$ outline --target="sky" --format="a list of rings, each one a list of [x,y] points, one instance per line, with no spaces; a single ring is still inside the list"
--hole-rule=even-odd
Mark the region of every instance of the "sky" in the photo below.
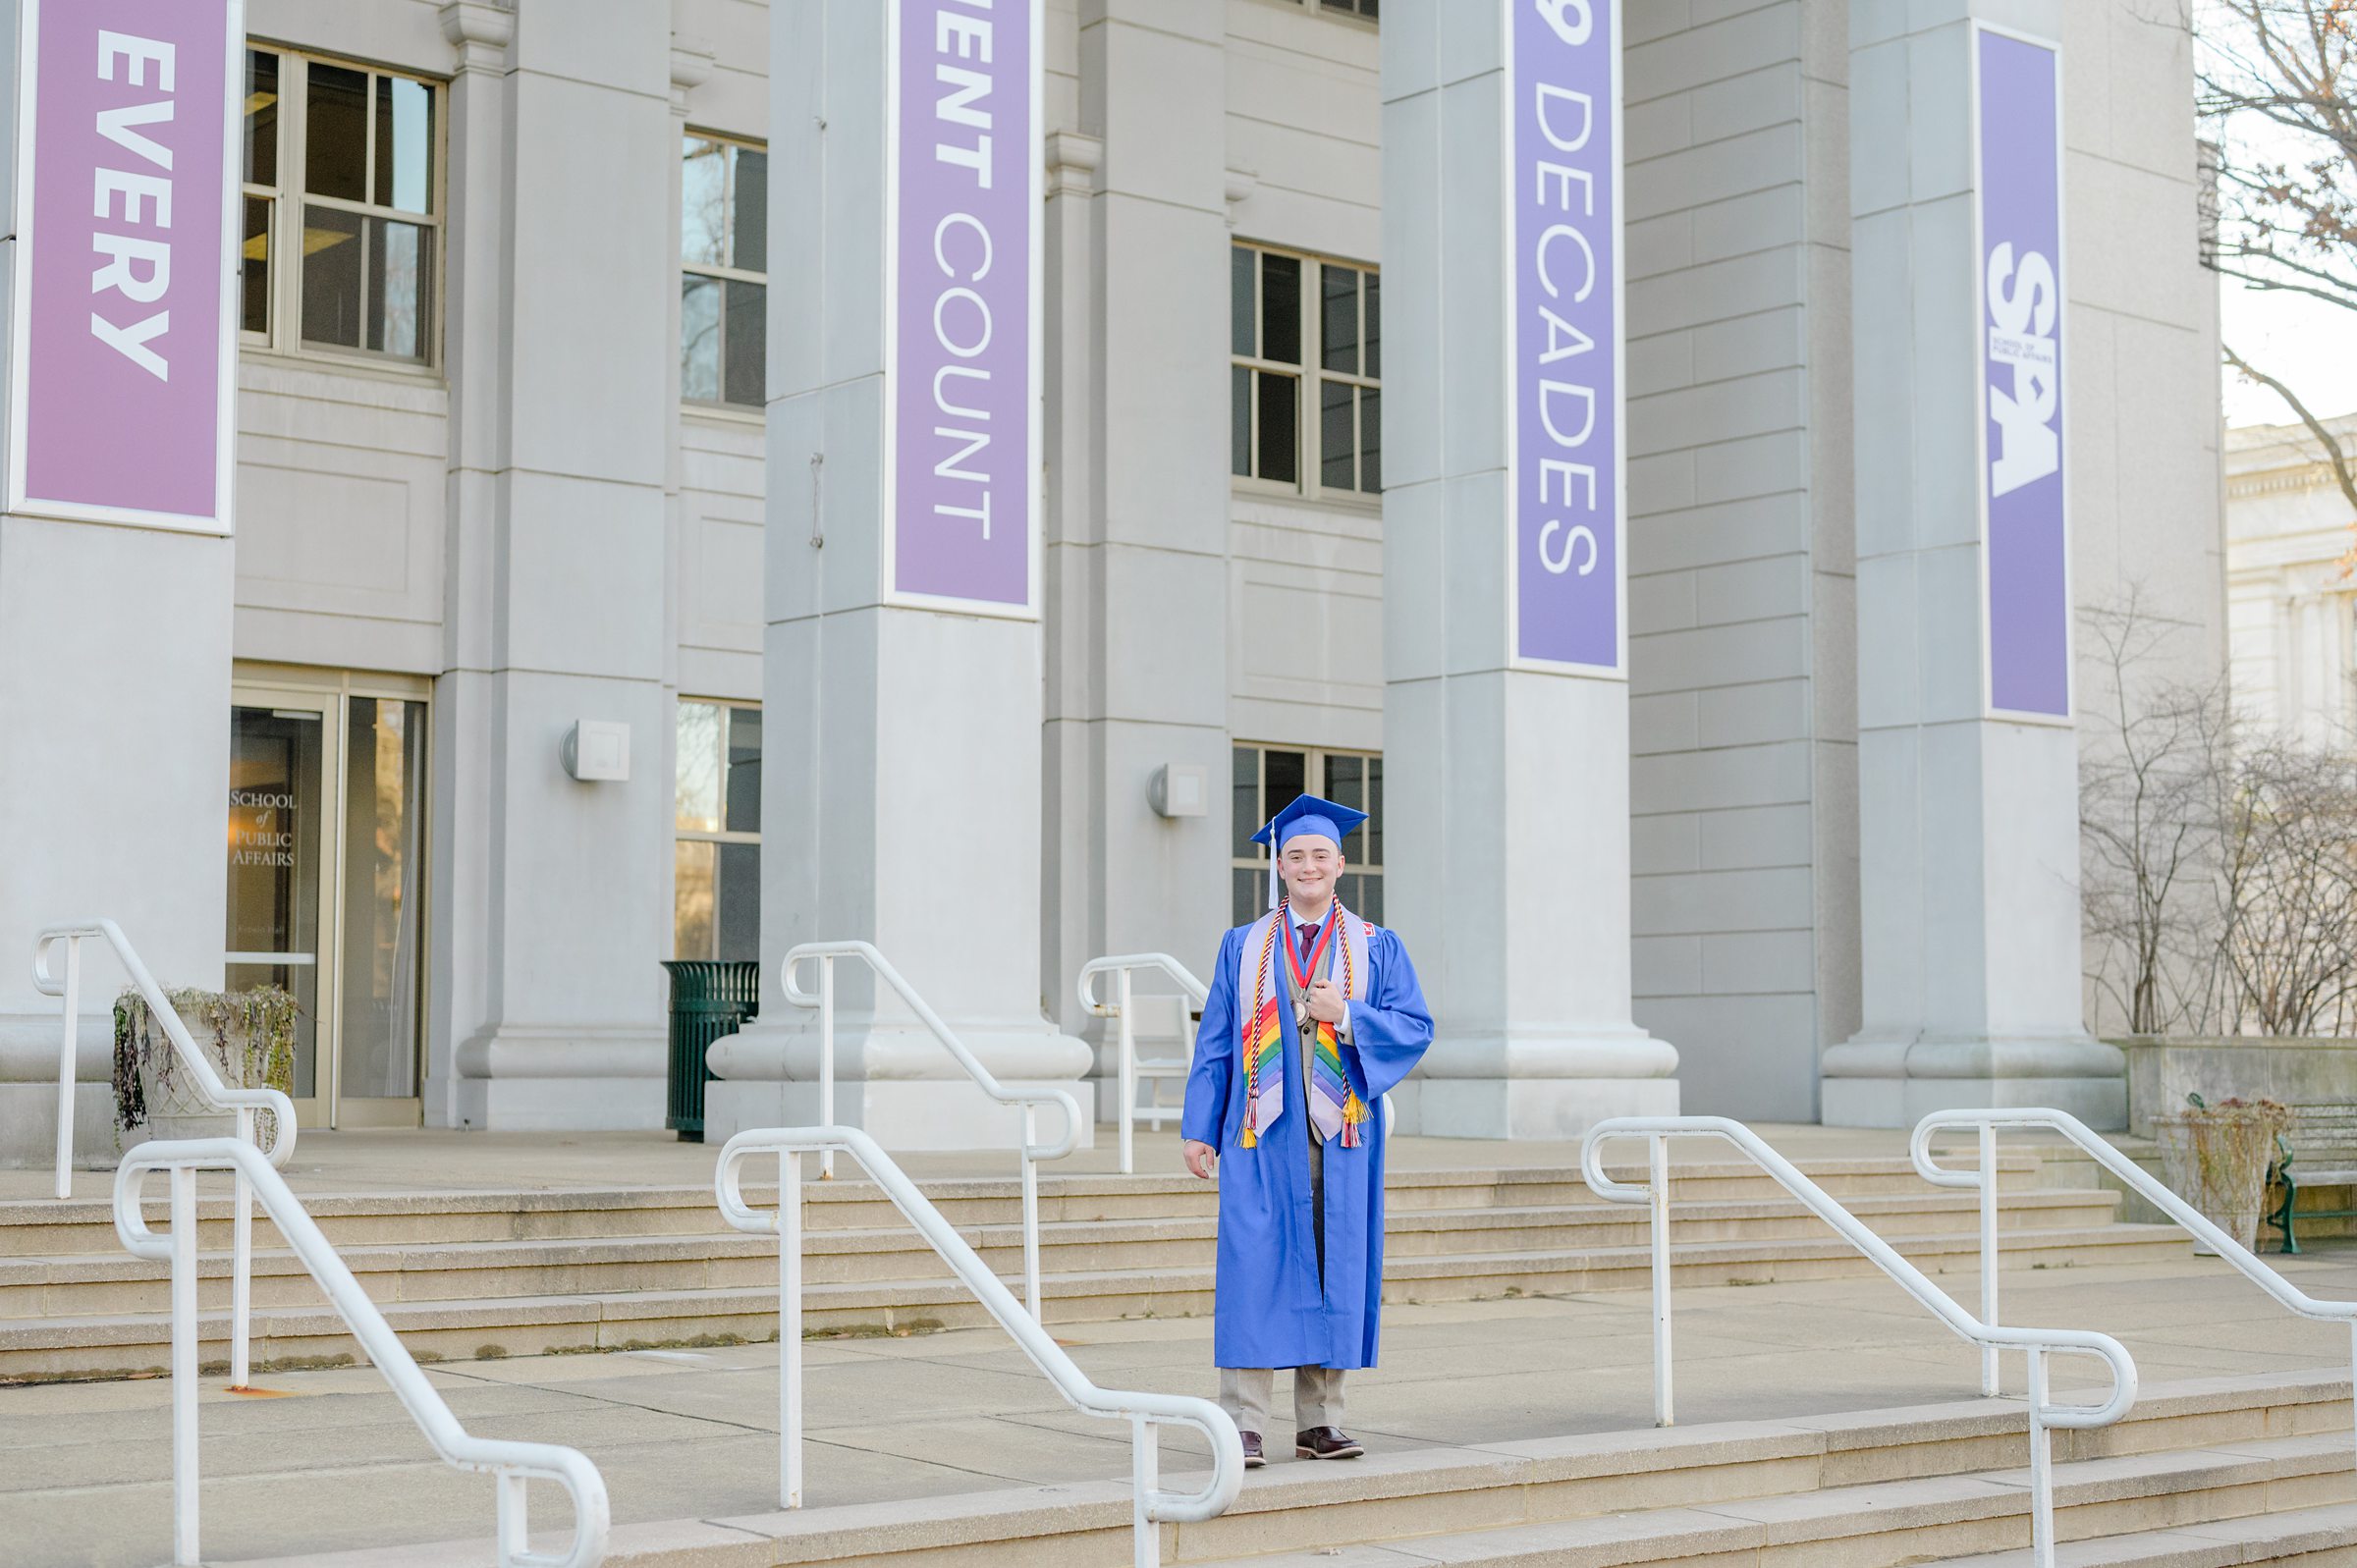
[[[2357,412],[2357,314],[2304,296],[2255,290],[2221,276],[2221,335],[2248,362],[2286,383],[2318,417]],[[2297,417],[2272,390],[2244,381],[2235,371],[2222,371],[2222,393],[2226,421],[2230,426],[2290,423]]]

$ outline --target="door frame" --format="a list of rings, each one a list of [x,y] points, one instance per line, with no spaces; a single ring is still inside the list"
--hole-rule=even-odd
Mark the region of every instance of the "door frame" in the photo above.
[[[241,662],[233,667],[232,707],[318,708],[330,732],[322,736],[322,830],[314,1029],[314,1099],[297,1101],[298,1126],[305,1128],[410,1128],[421,1126],[424,1062],[423,1023],[430,1015],[427,990],[431,982],[431,804],[433,769],[432,680],[419,676]],[[350,771],[350,703],[355,698],[421,703],[425,711],[420,777],[426,782],[416,802],[418,958],[418,1096],[397,1099],[346,1097],[342,1092],[343,931]]]

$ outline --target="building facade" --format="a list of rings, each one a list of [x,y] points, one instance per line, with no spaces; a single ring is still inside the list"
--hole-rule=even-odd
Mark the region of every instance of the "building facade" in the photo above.
[[[1497,19],[1457,1],[1046,0],[1043,608],[1036,629],[981,644],[800,625],[787,607],[844,561],[845,447],[778,426],[810,311],[863,262],[820,170],[855,135],[865,80],[780,38],[843,8],[740,0],[250,0],[234,542],[6,518],[0,542],[0,835],[38,847],[0,900],[0,942],[74,914],[120,912],[167,984],[288,983],[303,1004],[297,1099],[322,1126],[659,1127],[669,957],[780,957],[787,934],[874,939],[963,1027],[1008,1035],[1005,1076],[1066,1082],[1094,1071],[1073,978],[1097,953],[1164,949],[1200,965],[1264,894],[1249,832],[1302,788],[1373,813],[1344,894],[1411,938],[1444,1012],[1435,1074],[1450,1077],[1451,1021],[1592,961],[1607,1067],[1532,1068],[1563,1083],[1676,1076],[1672,1103],[1759,1119],[1900,1119],[1917,1081],[2080,1085],[2107,1071],[2078,1009],[2070,731],[1957,715],[1940,682],[1974,667],[1971,376],[1970,193],[1967,24],[1990,22],[2060,42],[2071,592],[2097,605],[2143,581],[2220,644],[2215,289],[2199,262],[2190,38],[2130,1],[1624,0],[1621,36],[1628,675],[1608,708],[1451,681],[1417,638],[1485,614],[1454,594],[1453,459],[1419,438],[1482,416],[1482,185],[1417,116],[1494,71]],[[56,1074],[56,1003],[0,974],[0,1119],[11,1153],[39,1152]],[[1034,693],[1001,711],[925,695],[923,669],[971,657]],[[1497,1134],[1533,1130],[1470,1090],[1409,1124]],[[103,997],[85,997],[81,1116],[104,1125]],[[787,1044],[730,1059],[731,1084],[806,1079],[809,1061]],[[1034,842],[956,804],[1012,790],[1033,807]],[[621,778],[577,779],[567,755],[617,727]],[[1531,1028],[1512,1000],[1476,1030],[1509,1064]],[[1153,790],[1178,776],[1209,784],[1201,815],[1164,815]],[[913,1137],[953,1100],[856,1112]],[[50,689],[58,657],[80,660],[79,696]],[[1516,1095],[1511,1065],[1463,1073]],[[763,1024],[789,1011],[769,975]]]
[[[2357,585],[2348,572],[2352,514],[2318,444],[2301,425],[2236,428],[2226,439],[2225,473],[2227,557],[2232,693],[2237,714],[2247,722],[2289,730],[2314,747],[2345,747],[2357,726]],[[2357,436],[2357,416],[2325,421],[2343,444]]]

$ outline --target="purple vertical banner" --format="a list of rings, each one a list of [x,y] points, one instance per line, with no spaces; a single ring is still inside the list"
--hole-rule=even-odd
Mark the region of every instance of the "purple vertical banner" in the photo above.
[[[1039,447],[1040,8],[1037,0],[889,0],[896,5],[890,224],[893,282],[887,305],[890,349],[886,453],[890,593],[895,599],[1002,614],[1036,614]]]
[[[243,7],[234,0],[21,0],[18,69],[17,239],[8,476],[9,510],[41,515],[228,533],[236,322],[229,297],[236,271],[230,249],[243,68]]]
[[[1623,465],[1618,5],[1616,0],[1507,0],[1507,159],[1509,505],[1514,663],[1623,673]]]
[[[1975,31],[1979,255],[1986,635],[1991,711],[2065,720],[2071,713],[2071,613],[2063,439],[2059,61],[2056,47],[1984,27]]]

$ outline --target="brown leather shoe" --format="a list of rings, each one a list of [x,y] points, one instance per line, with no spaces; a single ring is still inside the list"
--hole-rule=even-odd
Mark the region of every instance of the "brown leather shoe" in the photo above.
[[[1359,1457],[1363,1452],[1362,1445],[1335,1427],[1327,1426],[1300,1431],[1296,1434],[1296,1457],[1324,1460],[1339,1460]]]
[[[1261,1468],[1266,1465],[1261,1434],[1243,1431],[1240,1434],[1244,1459],[1244,1465],[1247,1470]]]

